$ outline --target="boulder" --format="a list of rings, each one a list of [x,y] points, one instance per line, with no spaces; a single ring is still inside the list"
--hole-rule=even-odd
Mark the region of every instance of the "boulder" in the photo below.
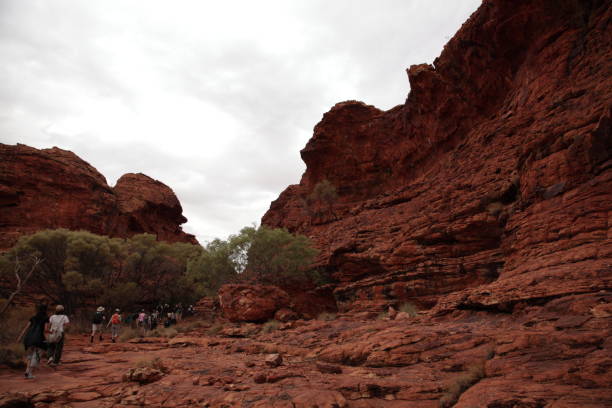
[[[219,301],[222,312],[225,317],[234,322],[263,322],[273,318],[276,312],[281,309],[289,307],[290,299],[286,292],[275,286],[237,284],[223,285],[219,291]]]
[[[141,368],[133,368],[128,371],[123,377],[123,382],[137,382],[141,384],[146,384],[151,383],[157,381],[163,377],[164,373],[160,370],[148,367]]]
[[[270,367],[276,367],[280,366],[283,362],[283,359],[281,355],[277,353],[273,353],[275,354],[270,354],[266,356],[264,361],[265,365],[269,366]]]

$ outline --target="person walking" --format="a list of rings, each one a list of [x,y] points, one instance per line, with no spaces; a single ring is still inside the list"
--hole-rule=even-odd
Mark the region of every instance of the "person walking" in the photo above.
[[[137,326],[140,330],[142,335],[146,335],[146,317],[147,317],[145,312],[143,308],[137,317]]]
[[[48,349],[48,364],[52,365],[56,365],[60,364],[64,343],[65,328],[70,322],[68,318],[64,313],[64,309],[63,305],[56,305],[55,314],[49,318],[49,333],[47,337]]]
[[[95,334],[98,332],[99,334],[99,339],[101,343],[103,339],[102,333],[103,329],[103,323],[105,319],[104,311],[106,310],[101,306],[97,308],[97,309],[92,319],[92,329],[91,338],[90,342],[93,343]]]
[[[48,328],[49,319],[47,315],[47,306],[40,303],[37,307],[37,312],[29,321],[22,331],[17,339],[18,343],[23,337],[23,342],[26,352],[26,357],[27,365],[25,373],[24,372],[25,379],[34,379],[33,371],[40,361],[40,353],[46,349],[45,336],[44,335]]]
[[[108,323],[107,326],[111,325],[111,340],[114,344],[115,343],[120,331],[122,320],[119,309],[115,309],[115,313],[111,316],[111,318]]]

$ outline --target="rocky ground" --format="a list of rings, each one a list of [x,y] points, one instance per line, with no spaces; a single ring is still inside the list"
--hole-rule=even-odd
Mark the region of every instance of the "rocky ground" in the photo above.
[[[517,305],[510,313],[462,310],[442,315],[429,310],[412,317],[402,313],[394,320],[372,313],[330,316],[331,320],[296,321],[282,324],[275,330],[264,333],[261,325],[224,323],[218,332],[205,327],[170,338],[138,338],[115,344],[109,342],[89,344],[86,337],[72,336],[68,339],[63,363],[56,368],[44,366],[37,370],[35,380],[23,380],[21,370],[0,369],[0,407],[113,407],[130,406],[189,407],[434,407],[445,406],[503,408],[516,407],[612,407],[611,373],[612,361],[612,292],[602,292],[554,299],[542,305]]]

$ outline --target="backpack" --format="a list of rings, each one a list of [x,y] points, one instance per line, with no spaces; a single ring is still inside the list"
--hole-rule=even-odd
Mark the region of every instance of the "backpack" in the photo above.
[[[111,323],[115,325],[120,324],[120,316],[117,314],[113,314],[113,316],[111,318]]]
[[[92,320],[92,323],[95,324],[101,324],[103,321],[103,317],[102,313],[98,312],[96,312]]]
[[[58,330],[53,330],[55,331],[51,331],[47,336],[47,343],[56,343],[60,341],[62,337],[62,333]]]

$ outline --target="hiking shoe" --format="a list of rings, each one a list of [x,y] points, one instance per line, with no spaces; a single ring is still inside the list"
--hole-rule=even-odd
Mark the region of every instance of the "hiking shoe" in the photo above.
[[[25,379],[33,379],[35,378],[32,374],[28,373],[25,373],[24,376]]]

